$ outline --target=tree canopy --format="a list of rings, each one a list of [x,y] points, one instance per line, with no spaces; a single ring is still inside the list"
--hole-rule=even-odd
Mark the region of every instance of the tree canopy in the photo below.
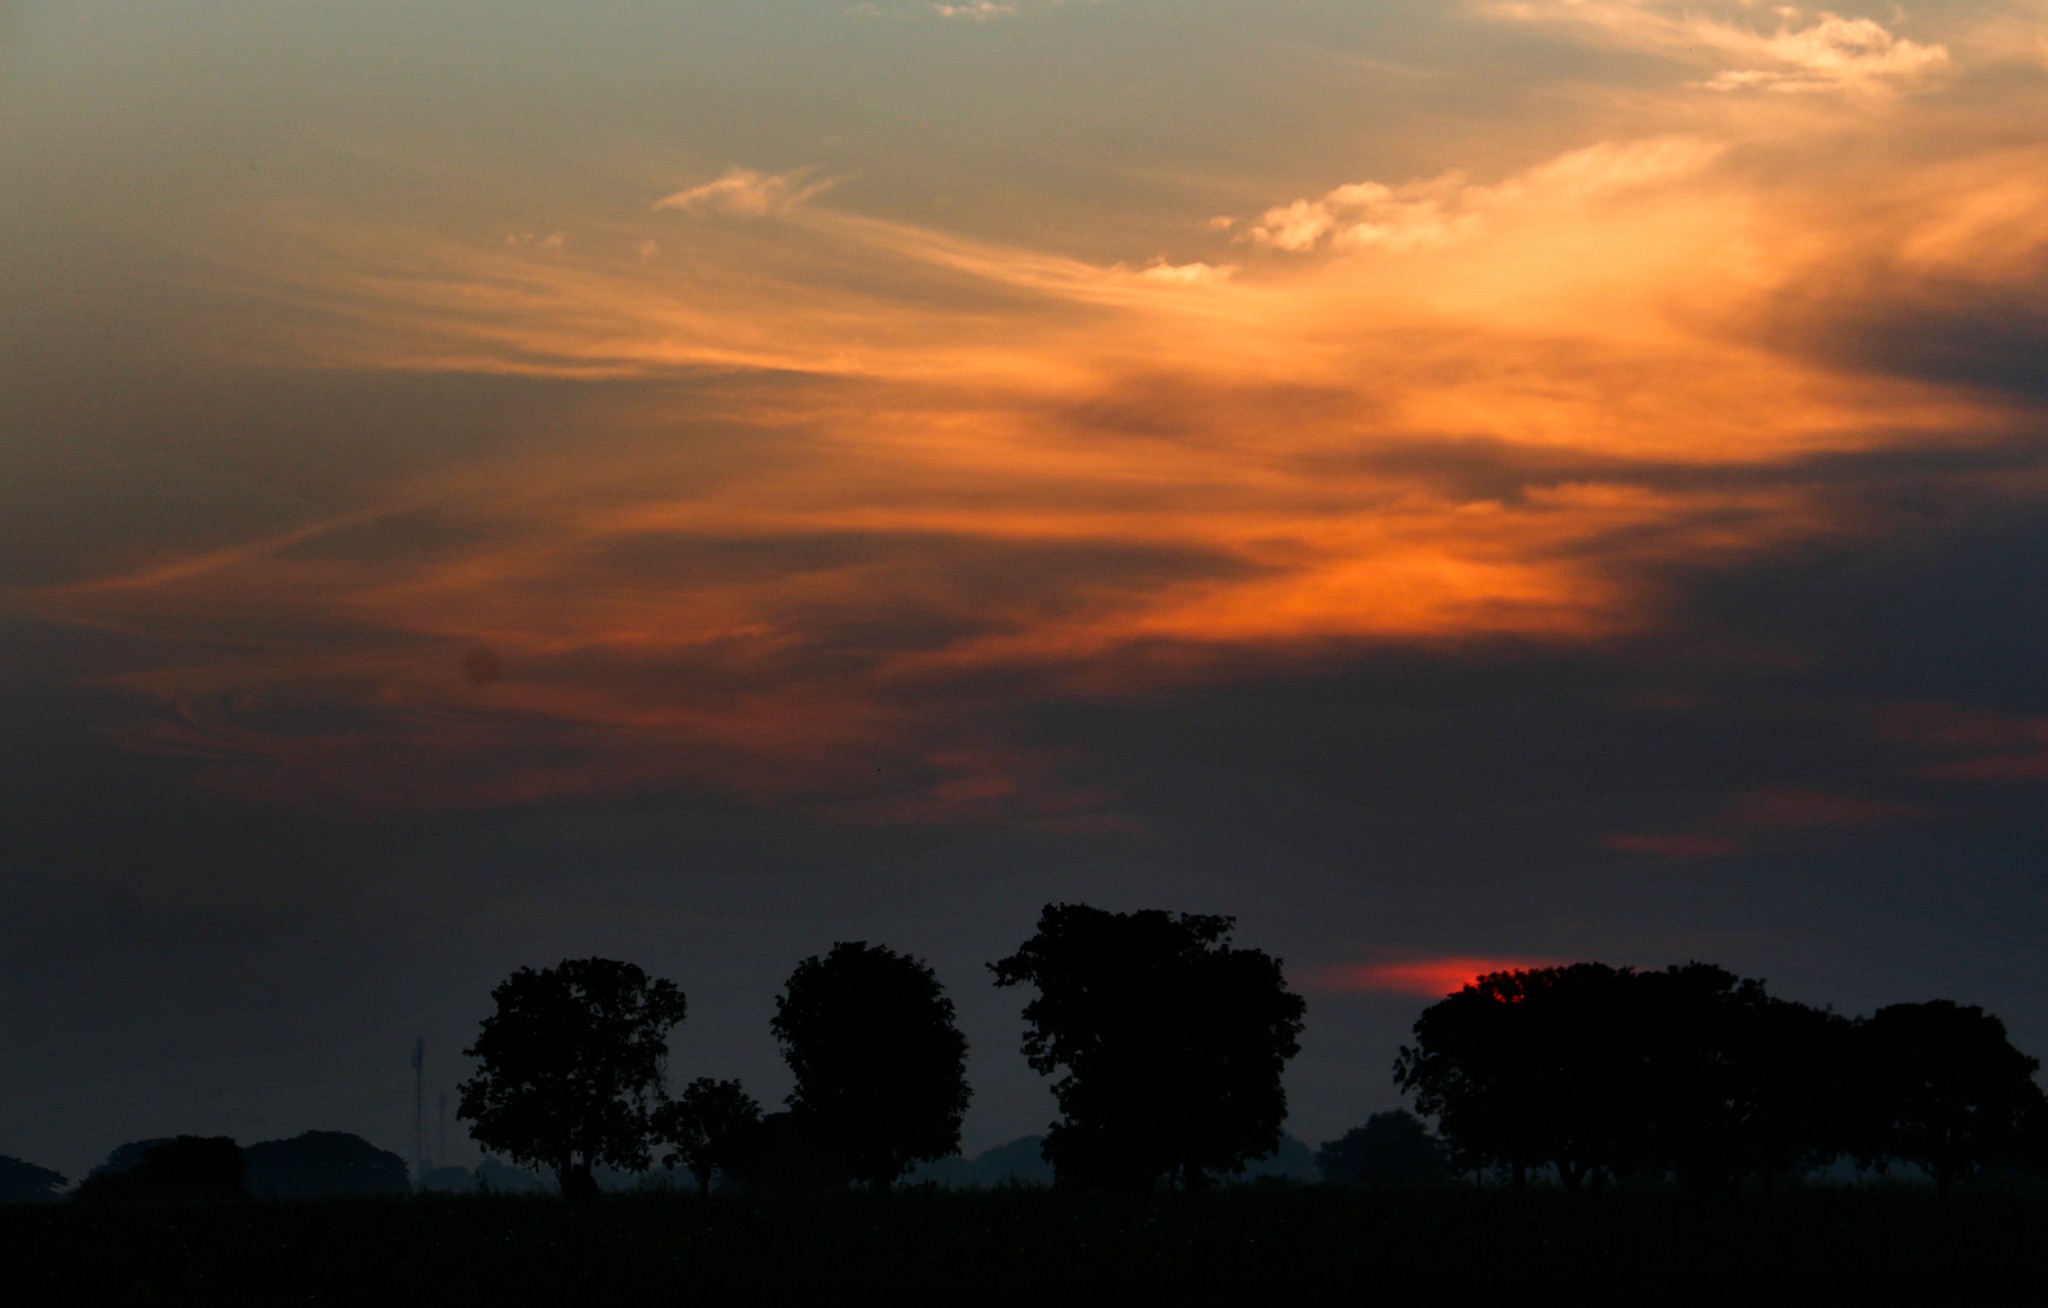
[[[1887,1006],[1856,1025],[1856,1067],[1860,1082],[1857,1153],[1869,1163],[1897,1157],[1923,1168],[1944,1191],[1987,1163],[2029,1152],[2048,1106],[2034,1077],[2040,1062],[2013,1047],[2000,1020],[1977,1007],[1938,1000]]]
[[[955,1010],[932,970],[918,959],[863,942],[839,942],[825,955],[799,962],[778,999],[771,1026],[796,1081],[787,1103],[804,1130],[843,1159],[852,1178],[881,1189],[893,1184],[912,1163],[954,1154],[970,1092],[965,1073],[967,1043],[955,1023]]]
[[[991,965],[998,986],[1031,985],[1038,994],[1026,1007],[1023,1051],[1032,1068],[1055,1079],[1052,1088],[1063,1117],[1051,1126],[1043,1148],[1061,1186],[1136,1191],[1162,1180],[1199,1187],[1277,1148],[1287,1107],[1281,1072],[1298,1047],[1306,1004],[1286,988],[1279,961],[1261,951],[1231,946],[1232,918],[1150,910],[1124,914],[1064,903],[1044,907],[1035,933],[1012,955]]]
[[[685,1018],[687,1000],[673,981],[651,978],[635,964],[588,957],[540,970],[521,968],[492,991],[496,1010],[484,1020],[475,1043],[463,1052],[480,1062],[476,1075],[462,1084],[459,1117],[473,1122],[472,1135],[481,1144],[521,1163],[554,1168],[565,1196],[581,1199],[597,1192],[593,1169],[601,1164],[635,1172],[649,1166],[653,1111],[661,1104],[668,1032]]]
[[[694,1177],[700,1194],[708,1194],[714,1171],[729,1171],[740,1162],[762,1117],[761,1107],[736,1080],[719,1081],[707,1077],[694,1079],[677,1098],[659,1108],[654,1115],[655,1136],[672,1146],[664,1161],[669,1167],[681,1162]]]
[[[232,1138],[182,1135],[173,1138],[139,1141],[115,1150],[107,1163],[95,1169],[80,1185],[74,1197],[83,1202],[110,1202],[237,1199],[246,1196],[246,1168],[240,1148]]]
[[[1439,1125],[1462,1167],[1500,1167],[1521,1180],[1533,1166],[1549,1166],[1570,1189],[1622,1175],[1672,1175],[1698,1190],[1726,1189],[1747,1175],[1768,1183],[1851,1151],[1867,1166],[1898,1159],[1919,1165],[1944,1189],[1991,1162],[2033,1161],[2048,1120],[2048,1101],[2032,1078],[2039,1062],[2013,1048],[1996,1017],[1948,1001],[1895,1005],[1859,1021],[1767,995],[1764,984],[1700,962],[1651,972],[1583,963],[1488,975],[1423,1011],[1395,1065],[1396,1080]]]

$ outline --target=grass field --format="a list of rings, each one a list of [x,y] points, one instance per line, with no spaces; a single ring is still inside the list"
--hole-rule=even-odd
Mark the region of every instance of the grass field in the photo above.
[[[1890,1303],[2042,1302],[2048,1293],[2048,1189],[2002,1189],[1940,1197],[1914,1188],[1813,1188],[1709,1203],[1662,1191],[1571,1199],[1562,1195],[1250,1186],[1218,1193],[1121,1200],[1027,1190],[792,1197],[625,1195],[574,1206],[553,1199],[497,1197],[110,1208],[61,1205],[0,1209],[0,1239],[10,1282],[32,1297],[89,1295],[115,1302],[497,1302],[767,1298],[857,1288],[888,1288],[926,1301],[1043,1299],[1107,1286],[1152,1287],[1196,1299],[1296,1293],[1558,1301],[1750,1302],[1865,1294]]]

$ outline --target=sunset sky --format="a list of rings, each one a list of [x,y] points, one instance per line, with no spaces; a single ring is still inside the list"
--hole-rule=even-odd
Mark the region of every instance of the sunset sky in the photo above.
[[[186,1130],[258,1139],[319,1126],[409,1150],[411,1040],[428,1039],[432,1096],[508,970],[593,953],[636,960],[691,996],[671,1067],[787,1092],[765,1022],[791,965],[846,938],[925,956],[955,994],[973,1048],[970,1152],[1044,1127],[1053,1105],[1016,1052],[1019,998],[987,977],[1048,900],[1236,914],[1240,941],[1280,954],[1311,1002],[1289,1130],[1314,1144],[1393,1104],[1393,1051],[1427,997],[1490,965],[1716,961],[1843,1012],[1939,996],[1987,1006],[2032,1054],[2048,1048],[2048,0],[1927,0],[1818,9],[1727,0],[800,0],[235,4],[27,3],[0,13],[0,1150],[77,1173],[121,1140]]]

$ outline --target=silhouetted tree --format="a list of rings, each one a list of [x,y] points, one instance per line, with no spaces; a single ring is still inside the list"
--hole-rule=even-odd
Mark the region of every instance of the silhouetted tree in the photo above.
[[[1424,1010],[1413,1027],[1414,1045],[1401,1047],[1395,1065],[1395,1084],[1414,1095],[1418,1113],[1434,1118],[1460,1169],[1506,1168],[1519,1190],[1530,1169],[1585,1144],[1574,1105],[1577,1100],[1596,1113],[1604,1096],[1584,1094],[1597,1077],[1583,1039],[1572,1039],[1571,1023],[1554,1020],[1554,1009],[1575,1006],[1561,991],[1576,991],[1582,1002],[1591,991],[1616,985],[1616,970],[1599,964],[1489,974]]]
[[[243,1149],[250,1192],[258,1196],[276,1198],[409,1193],[412,1188],[408,1166],[401,1157],[348,1132],[308,1131],[291,1138],[250,1144]]]
[[[954,1008],[931,969],[915,958],[861,942],[840,942],[825,956],[799,962],[778,999],[771,1026],[796,1080],[788,1106],[822,1145],[842,1156],[853,1178],[881,1189],[893,1184],[911,1163],[954,1154],[970,1092],[965,1076],[966,1042],[954,1022]]]
[[[1759,1127],[1767,1117],[1788,1128],[1815,1129],[1819,1124],[1786,1112],[1781,1097],[1796,1087],[1771,1074],[1776,1070],[1807,1074],[1819,1069],[1805,1062],[1784,1063],[1771,1037],[1774,1018],[1796,1033],[1805,1030],[1792,1018],[1809,1010],[1768,997],[1761,980],[1744,979],[1717,965],[1694,962],[1657,971],[1621,971],[1619,981],[1631,1000],[1620,1008],[1625,1027],[1611,1033],[1619,1057],[1604,1073],[1622,1078],[1632,1110],[1621,1120],[1629,1135],[1615,1142],[1618,1159],[1638,1174],[1669,1171],[1690,1188],[1703,1193],[1729,1189],[1744,1175],[1765,1170]]]
[[[2010,1158],[2026,1150],[2035,1122],[2044,1111],[2043,1093],[2033,1078],[2040,1062],[2013,1047],[2000,1020],[1979,1008],[1940,1000],[1886,1007],[1857,1024],[1855,1035],[1860,1098],[1858,1156],[1868,1164],[1896,1157],[1923,1167],[1943,1192],[1987,1163]]]
[[[35,1203],[53,1201],[68,1181],[61,1173],[9,1156],[0,1156],[0,1203]]]
[[[1461,1167],[1505,1167],[1520,1186],[1532,1166],[1550,1164],[1568,1189],[1601,1185],[1609,1176],[1674,1174],[1696,1190],[1724,1189],[1746,1174],[1776,1177],[1830,1156],[1839,1149],[1843,1019],[1768,995],[1762,983],[1698,962],[1647,972],[1592,963],[1490,974],[1424,1011],[1395,1064],[1396,1083],[1415,1094],[1418,1110],[1436,1118]]]
[[[170,1139],[143,1142],[139,1157],[130,1163],[120,1150],[80,1185],[73,1198],[86,1202],[114,1202],[184,1200],[224,1200],[244,1197],[246,1172],[241,1150],[231,1138],[182,1135]]]
[[[465,1054],[480,1061],[478,1073],[462,1085],[458,1117],[473,1122],[472,1134],[481,1144],[521,1162],[555,1169],[563,1196],[580,1199],[596,1194],[593,1168],[605,1164],[633,1172],[650,1165],[651,1114],[661,1101],[668,1032],[686,1016],[686,998],[670,980],[649,978],[637,965],[591,957],[537,971],[522,967],[492,992],[496,1007]]]
[[[1047,905],[1034,934],[1011,956],[990,965],[998,986],[1030,984],[1039,994],[1026,1008],[1025,1058],[1042,1075],[1060,1074],[1051,1087],[1064,1116],[1051,1127],[1043,1148],[1061,1186],[1132,1191],[1148,1190],[1162,1178],[1188,1186],[1200,1186],[1276,1149],[1287,1104],[1280,1073],[1299,1047],[1305,1002],[1286,988],[1279,961],[1258,950],[1230,946],[1231,917],[1150,912],[1113,913],[1082,905]]]
[[[1324,1181],[1339,1183],[1426,1183],[1445,1179],[1450,1173],[1445,1147],[1413,1113],[1400,1109],[1372,1114],[1363,1126],[1354,1128],[1337,1140],[1323,1144],[1316,1152],[1316,1164]]]
[[[1727,1057],[1736,1073],[1732,1158],[1745,1171],[1760,1178],[1766,1187],[1832,1161],[1852,1145],[1847,1108],[1851,1096],[1853,1027],[1848,1019],[1831,1011],[1772,997],[1764,997],[1747,1006]]]
[[[714,1171],[729,1169],[741,1157],[750,1133],[761,1121],[761,1105],[743,1091],[740,1082],[697,1078],[686,1087],[682,1094],[656,1111],[654,1125],[656,1136],[674,1147],[663,1162],[670,1167],[681,1161],[696,1181],[700,1195],[708,1194]]]

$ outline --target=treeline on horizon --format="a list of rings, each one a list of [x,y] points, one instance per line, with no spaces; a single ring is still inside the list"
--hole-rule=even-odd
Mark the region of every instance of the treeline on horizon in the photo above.
[[[2014,1048],[1996,1016],[1946,1000],[1894,1005],[1857,1019],[1770,995],[1763,983],[1699,961],[1652,971],[1589,962],[1487,974],[1424,1010],[1394,1062],[1394,1079],[1436,1131],[1405,1110],[1379,1114],[1315,1155],[1325,1181],[1429,1181],[1458,1173],[1519,1188],[1540,1177],[1573,1192],[1619,1183],[1672,1182],[1702,1194],[1776,1184],[1847,1157],[1866,1170],[1911,1163],[1943,1190],[1988,1171],[2017,1176],[2048,1172],[2048,1102],[2034,1078],[2039,1061]],[[571,1200],[596,1194],[600,1175],[685,1174],[699,1191],[887,1190],[921,1167],[957,1156],[967,1102],[966,1044],[942,985],[923,961],[868,942],[843,942],[796,965],[770,1025],[796,1081],[783,1112],[768,1113],[737,1081],[696,1077],[672,1095],[665,1081],[669,1034],[688,1014],[682,990],[630,963],[594,958],[519,970],[493,990],[457,1113],[485,1151],[552,1174]],[[1022,1055],[1050,1084],[1060,1112],[1037,1148],[1056,1188],[1130,1194],[1210,1188],[1281,1147],[1287,1104],[1281,1073],[1298,1050],[1306,1006],[1268,953],[1232,944],[1230,917],[1047,905],[1031,938],[989,967],[996,985],[1029,987]],[[314,1132],[242,1149],[229,1139],[186,1136],[124,1145],[75,1190],[77,1201],[411,1191],[415,1182],[401,1158],[340,1132]],[[0,1198],[56,1197],[65,1178],[18,1160],[0,1158]],[[486,1159],[483,1189],[531,1189],[531,1173]]]

